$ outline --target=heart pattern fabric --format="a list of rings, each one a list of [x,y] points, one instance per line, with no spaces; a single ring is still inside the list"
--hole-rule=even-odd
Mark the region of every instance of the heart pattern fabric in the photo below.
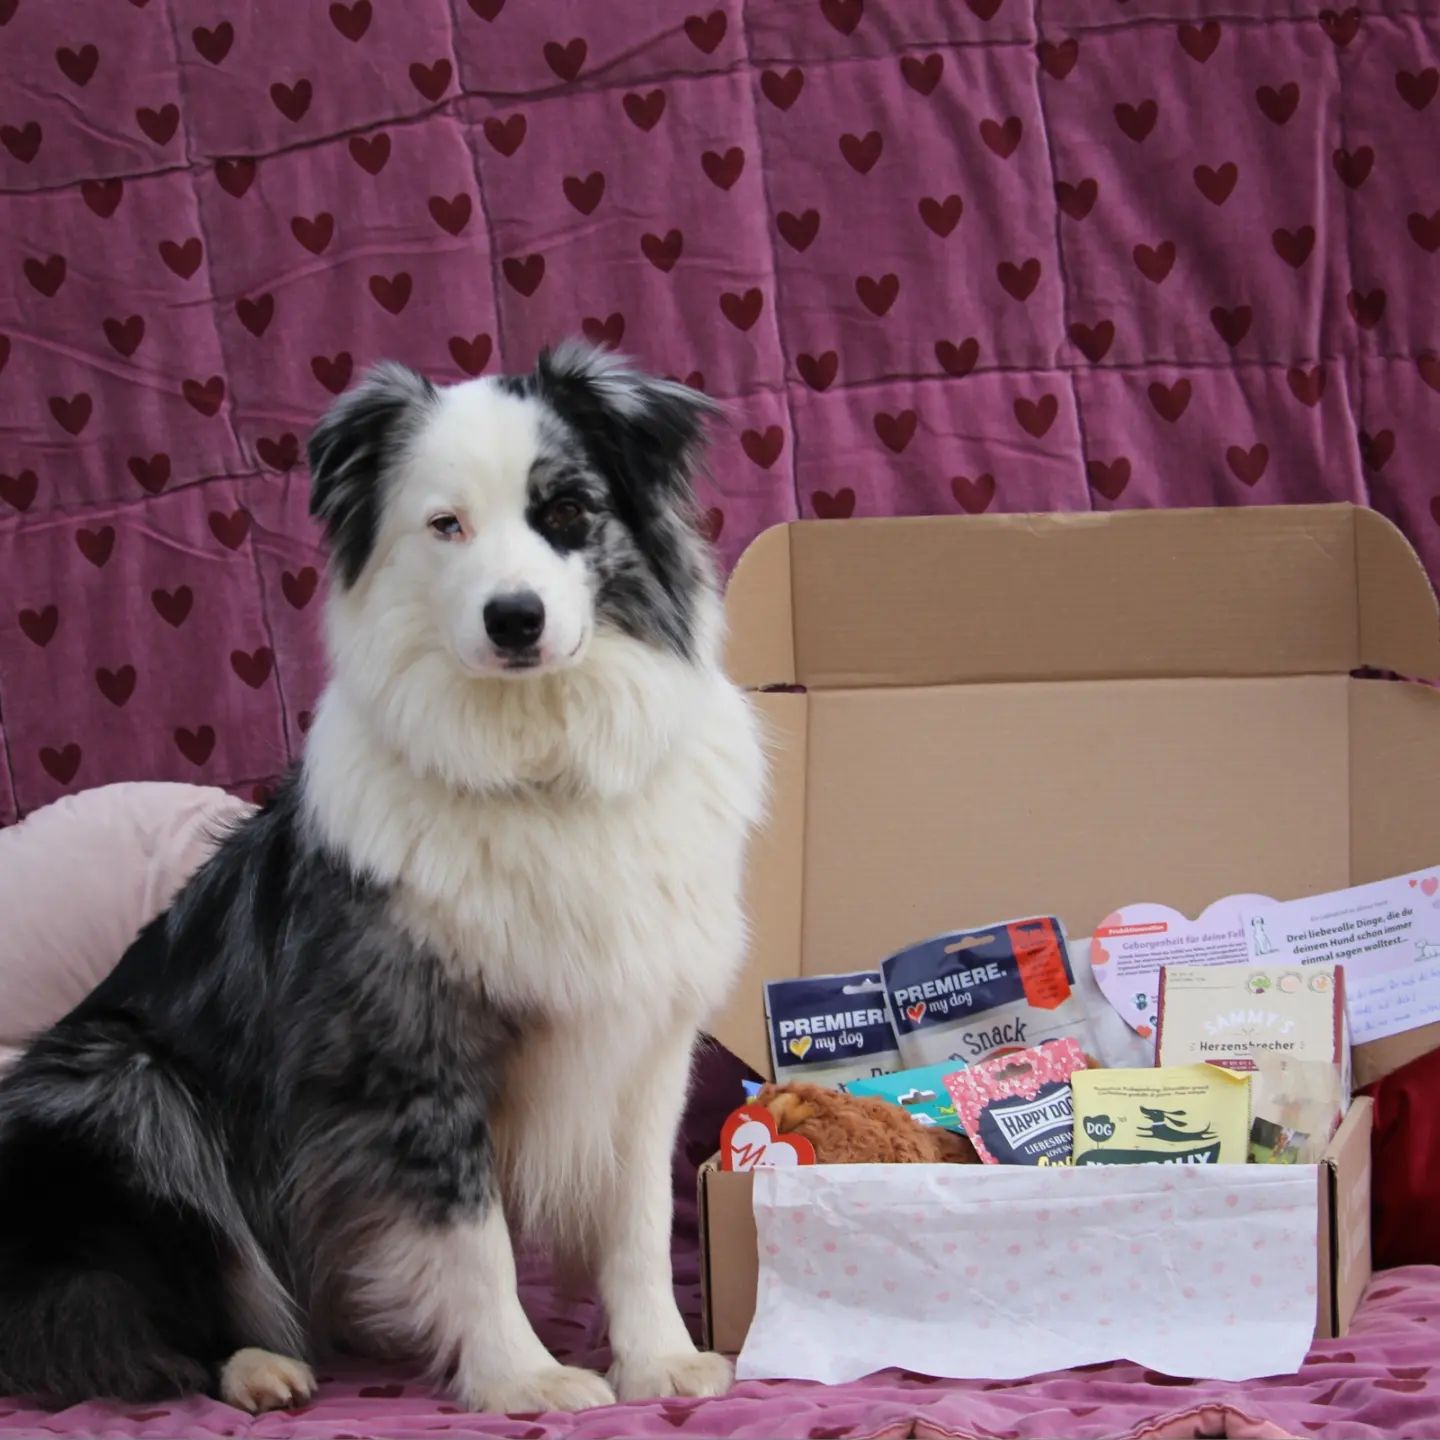
[[[450,382],[529,365],[544,342],[579,333],[704,389],[726,403],[699,520],[727,567],[761,528],[784,519],[1346,500],[1372,504],[1403,527],[1433,571],[1440,563],[1440,486],[1428,461],[1440,439],[1440,31],[1395,13],[1257,4],[1240,18],[1180,19],[1161,0],[955,0],[938,8],[863,0],[717,0],[656,10],[648,0],[571,7],[479,0],[301,6],[269,0],[191,8],[172,0],[79,4],[0,0],[0,46],[25,81],[0,107],[0,824],[71,790],[129,777],[198,780],[261,796],[298,750],[322,680],[317,622],[322,561],[306,510],[303,439],[316,414],[377,358],[394,357]]]

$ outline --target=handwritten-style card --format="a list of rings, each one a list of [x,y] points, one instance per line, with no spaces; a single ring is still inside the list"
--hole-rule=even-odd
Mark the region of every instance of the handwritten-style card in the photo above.
[[[1352,1043],[1363,1043],[1440,1020],[1440,872],[1439,868],[1287,902],[1258,895],[1230,896],[1215,902],[1195,921],[1166,906],[1142,902],[1110,913],[1095,930],[1090,957],[1097,984],[1118,1013],[1144,1038],[1154,1034],[1161,967],[1237,964],[1338,964],[1344,966]]]

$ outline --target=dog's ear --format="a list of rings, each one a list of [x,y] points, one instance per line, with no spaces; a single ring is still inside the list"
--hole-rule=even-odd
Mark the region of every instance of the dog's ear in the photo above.
[[[315,429],[307,446],[311,480],[310,514],[324,522],[334,576],[346,587],[355,584],[371,555],[380,521],[384,470],[437,392],[421,375],[395,362],[383,362],[373,367],[359,384],[336,401]]]
[[[682,384],[647,375],[624,358],[574,340],[540,354],[534,377],[535,389],[577,432],[617,495],[644,512],[689,501],[705,438],[706,423],[720,408],[706,396]]]

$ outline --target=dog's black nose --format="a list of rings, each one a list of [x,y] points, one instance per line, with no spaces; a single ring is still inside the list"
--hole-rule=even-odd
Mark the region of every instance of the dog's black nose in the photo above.
[[[491,641],[499,651],[516,651],[531,648],[538,642],[545,624],[545,609],[542,599],[533,591],[523,591],[494,598],[487,602],[483,611],[484,624]]]

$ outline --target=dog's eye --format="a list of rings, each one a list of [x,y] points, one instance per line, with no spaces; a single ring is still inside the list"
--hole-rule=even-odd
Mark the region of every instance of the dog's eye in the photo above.
[[[449,514],[441,514],[430,519],[428,523],[432,532],[441,538],[449,540],[459,538],[463,535],[463,527],[456,516]]]
[[[576,531],[582,526],[585,519],[585,512],[577,501],[569,499],[561,499],[554,502],[547,507],[542,517],[545,528],[553,534],[565,534]]]

